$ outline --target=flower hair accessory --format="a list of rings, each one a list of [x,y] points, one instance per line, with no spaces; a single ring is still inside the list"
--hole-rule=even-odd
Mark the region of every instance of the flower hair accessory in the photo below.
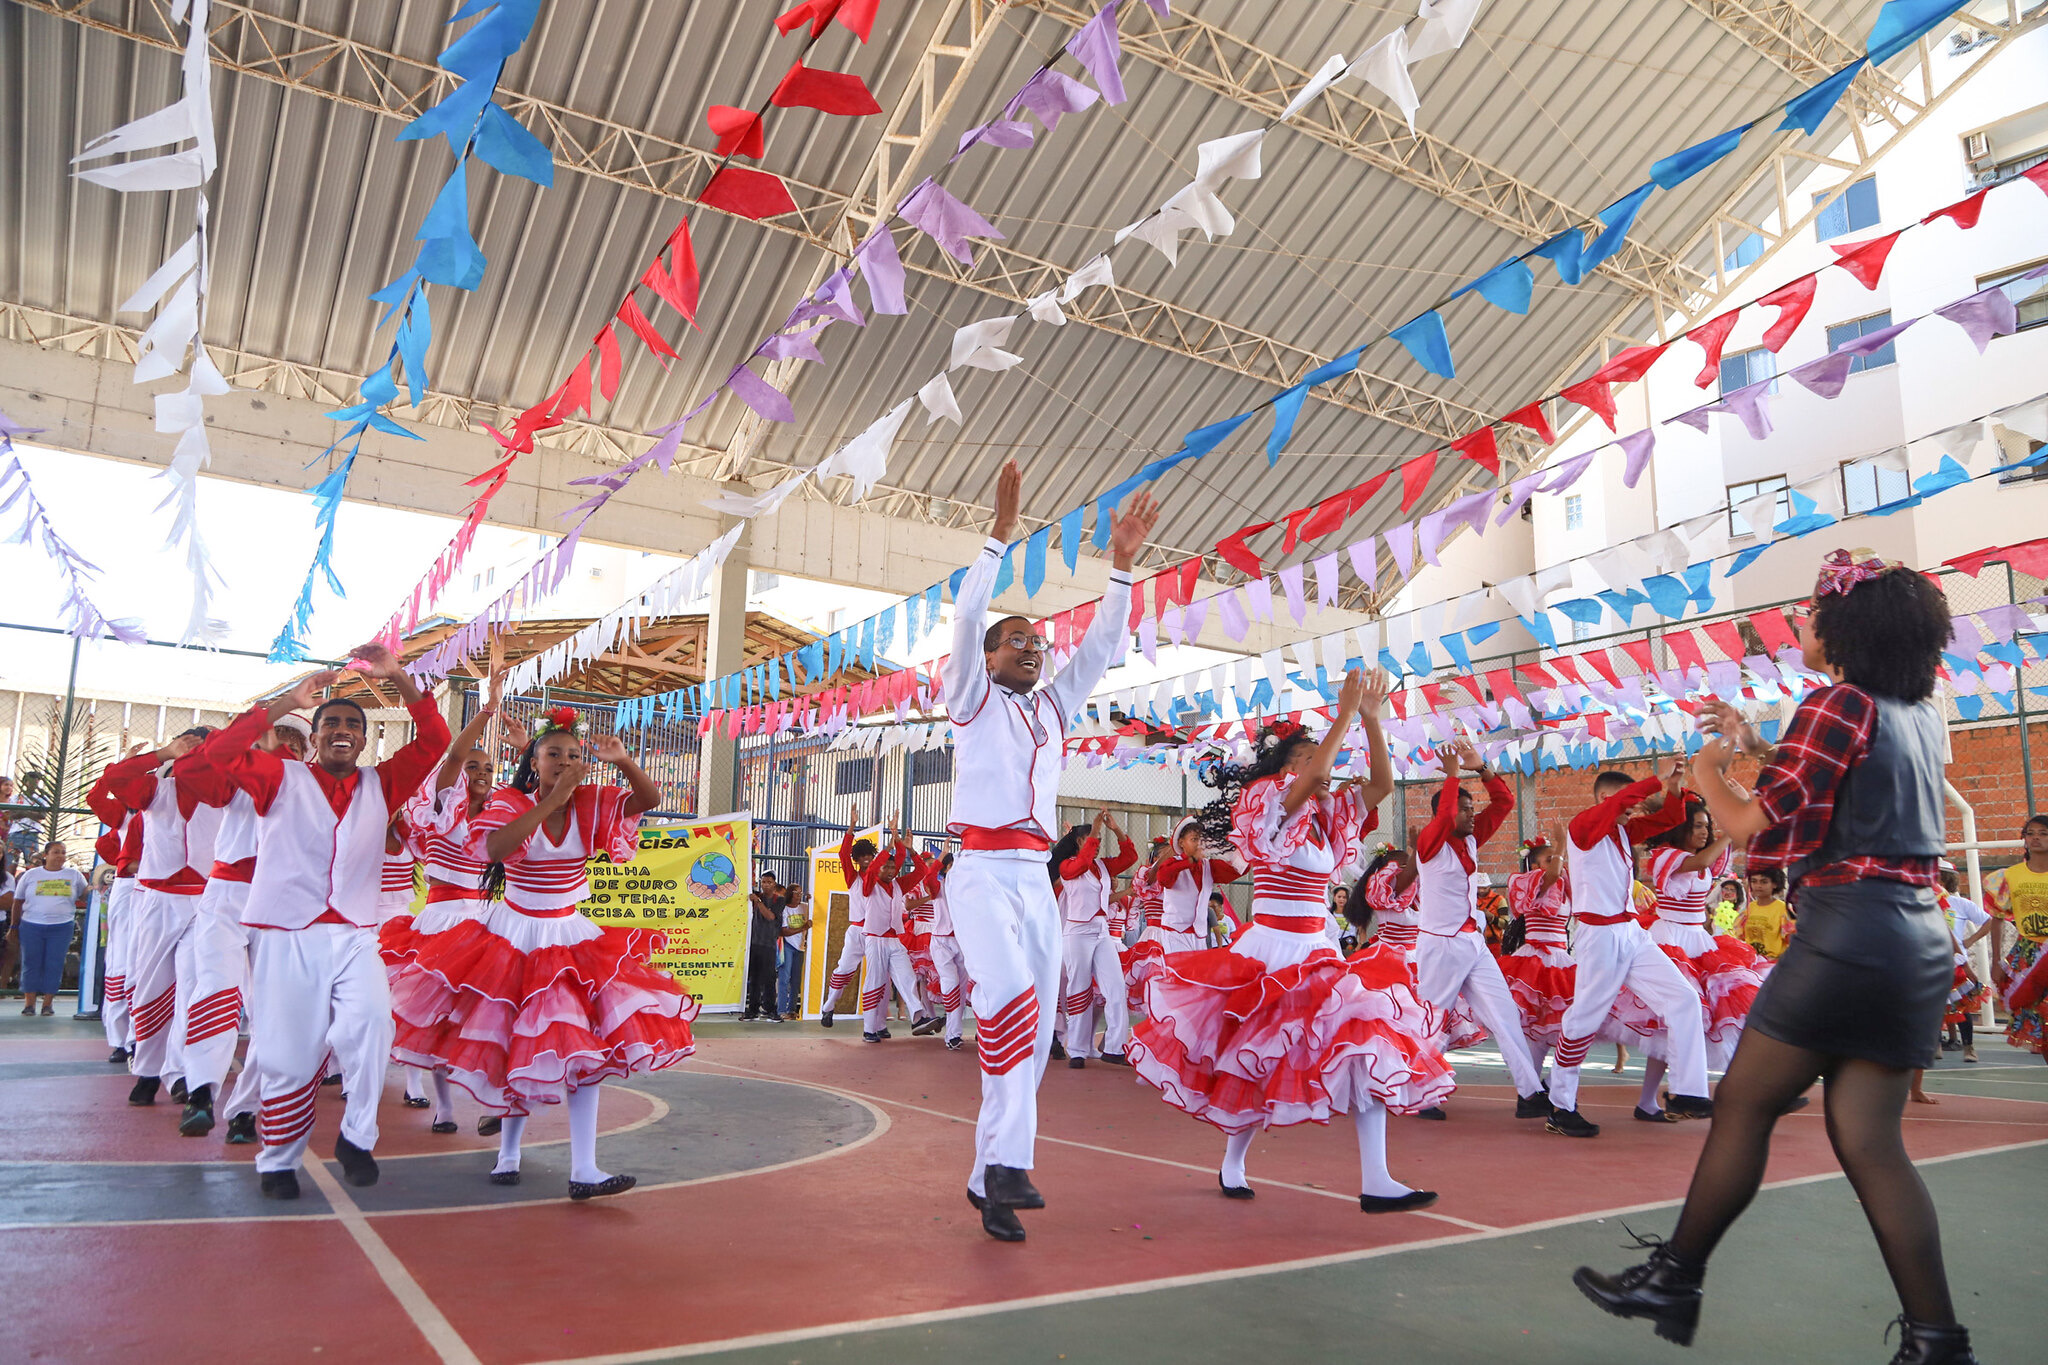
[[[536,739],[557,732],[566,732],[579,738],[582,734],[582,722],[580,714],[573,707],[561,706],[544,713],[533,732]]]
[[[1297,722],[1283,719],[1270,722],[1261,738],[1261,743],[1277,745],[1302,732],[1302,726]]]
[[[1816,598],[1834,594],[1846,595],[1859,583],[1875,579],[1895,566],[1883,560],[1867,549],[1852,551],[1837,549],[1824,558],[1817,580],[1814,594]]]
[[[1549,841],[1544,837],[1539,835],[1522,841],[1521,847],[1526,851],[1533,852],[1547,850],[1550,846]]]

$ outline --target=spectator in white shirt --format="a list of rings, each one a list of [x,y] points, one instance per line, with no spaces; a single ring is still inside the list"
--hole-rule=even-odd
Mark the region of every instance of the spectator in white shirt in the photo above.
[[[65,865],[66,848],[55,841],[44,849],[41,865],[24,870],[14,880],[6,895],[11,921],[10,933],[18,938],[21,955],[21,979],[25,1002],[22,1014],[35,1014],[40,995],[42,1016],[54,1014],[54,997],[60,988],[64,964],[75,930],[75,911],[87,895],[87,881],[79,871]]]

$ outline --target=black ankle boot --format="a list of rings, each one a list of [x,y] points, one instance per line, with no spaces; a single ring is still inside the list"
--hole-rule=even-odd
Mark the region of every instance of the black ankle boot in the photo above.
[[[1686,1264],[1666,1245],[1653,1239],[1638,1239],[1640,1245],[1652,1247],[1649,1260],[1610,1276],[1581,1266],[1572,1279],[1586,1297],[1611,1315],[1624,1318],[1650,1319],[1658,1336],[1689,1347],[1695,1334],[1703,1295],[1702,1285],[1704,1268]]]
[[[1932,1325],[1919,1323],[1901,1314],[1894,1324],[1900,1328],[1902,1341],[1890,1365],[1977,1365],[1977,1359],[1970,1346],[1968,1329],[1959,1325]]]
[[[1004,1166],[991,1163],[984,1167],[984,1196],[987,1203],[1013,1209],[1042,1209],[1044,1205],[1043,1197],[1030,1180],[1029,1172],[1024,1169]]]

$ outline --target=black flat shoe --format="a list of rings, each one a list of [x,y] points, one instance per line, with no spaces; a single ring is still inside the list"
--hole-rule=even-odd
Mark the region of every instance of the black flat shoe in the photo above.
[[[1061,1041],[1056,1035],[1050,1044],[1050,1060],[1063,1060],[1067,1059],[1067,1053]]]
[[[516,1169],[507,1171],[494,1171],[489,1174],[490,1183],[501,1186],[515,1186],[521,1183],[521,1172]]]
[[[342,1167],[344,1179],[350,1184],[359,1187],[373,1186],[378,1182],[380,1174],[377,1163],[370,1152],[357,1146],[345,1137],[338,1134],[333,1154],[335,1159]]]
[[[877,1043],[882,1040],[883,1035],[881,1033],[869,1031],[864,1031],[862,1036],[864,1043]]]
[[[137,1079],[130,1092],[127,1101],[130,1105],[146,1106],[155,1104],[160,1085],[160,1079],[156,1077],[142,1077]]]
[[[1593,1138],[1599,1135],[1600,1127],[1588,1121],[1576,1110],[1554,1110],[1546,1124],[1546,1131],[1573,1138]]]
[[[1069,1069],[1084,1069],[1086,1064],[1085,1060],[1081,1057],[1071,1055],[1067,1063]]]
[[[260,1173],[259,1184],[260,1193],[263,1198],[279,1200],[297,1200],[300,1196],[300,1190],[295,1170],[288,1170]]]
[[[127,1057],[126,1049],[117,1047],[112,1049],[107,1059],[109,1064],[125,1064]]]
[[[1549,1118],[1553,1112],[1553,1106],[1546,1093],[1539,1091],[1529,1095],[1518,1095],[1515,1114],[1516,1119]]]
[[[892,1037],[891,1031],[886,1027],[878,1032],[876,1036],[878,1040],[886,1040]]]
[[[1682,1263],[1666,1245],[1652,1240],[1643,1241],[1652,1248],[1650,1260],[1609,1276],[1583,1266],[1573,1273],[1573,1282],[1589,1300],[1614,1317],[1649,1319],[1658,1336],[1686,1347],[1693,1343],[1703,1298],[1703,1270]]]
[[[1710,1098],[1672,1094],[1665,1098],[1666,1112],[1681,1120],[1696,1119],[1711,1119],[1713,1112],[1713,1102]]]
[[[181,1077],[172,1083],[168,1092],[171,1100],[183,1104],[187,1098],[187,1088],[185,1080]]]
[[[403,1106],[410,1109],[429,1108],[432,1102],[425,1097],[404,1096],[402,1102]]]
[[[252,1113],[245,1113],[232,1116],[227,1122],[225,1141],[227,1145],[251,1145],[257,1142],[256,1115]]]
[[[569,1199],[580,1202],[594,1198],[621,1194],[633,1188],[637,1183],[636,1177],[629,1175],[614,1175],[601,1182],[592,1183],[569,1181]]]
[[[1431,1106],[1417,1112],[1416,1117],[1427,1120],[1446,1121],[1448,1116],[1445,1110],[1440,1106]]]
[[[1226,1198],[1237,1200],[1250,1200],[1256,1197],[1255,1191],[1248,1186],[1240,1187],[1233,1187],[1226,1184],[1219,1172],[1218,1179],[1219,1187]]]
[[[451,1120],[433,1122],[430,1126],[430,1132],[436,1134],[453,1134],[459,1130],[459,1125]]]
[[[1126,1054],[1120,1052],[1112,1053],[1106,1052],[1100,1056],[1099,1060],[1106,1064],[1117,1066],[1131,1066]]]
[[[1033,1210],[1045,1208],[1043,1196],[1034,1186],[1027,1170],[990,1163],[984,1168],[984,1196],[988,1202],[1008,1208]]]
[[[1360,1194],[1360,1206],[1362,1211],[1369,1214],[1382,1214],[1403,1212],[1423,1208],[1435,1203],[1439,1197],[1437,1192],[1428,1190],[1413,1190],[1403,1196],[1393,1197],[1382,1197]]]
[[[487,1115],[479,1118],[476,1127],[477,1136],[495,1136],[501,1132],[502,1124],[502,1117],[495,1115]]]
[[[1979,1365],[1970,1344],[1968,1330],[1960,1325],[1935,1326],[1916,1322],[1902,1315],[1894,1323],[1901,1331],[1901,1344],[1890,1365]]]
[[[826,1009],[821,1012],[819,1022],[821,1027],[828,1029],[834,1027],[834,1011],[830,1009]]]
[[[1026,1241],[1026,1231],[1013,1209],[984,1202],[981,1208],[981,1221],[984,1232],[996,1240],[1003,1242],[1016,1243]]]
[[[1648,1123],[1665,1124],[1676,1123],[1680,1121],[1675,1115],[1663,1110],[1649,1111],[1638,1106],[1633,1109],[1633,1116],[1636,1121]]]

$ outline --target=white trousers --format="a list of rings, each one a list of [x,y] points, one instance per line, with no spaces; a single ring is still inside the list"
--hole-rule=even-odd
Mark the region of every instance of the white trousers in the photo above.
[[[104,1032],[109,1048],[125,1048],[134,1045],[128,993],[128,979],[137,882],[131,877],[115,879],[110,886],[104,907],[105,933],[101,1014]]]
[[[944,1037],[950,1041],[962,1037],[966,1004],[966,992],[963,985],[968,977],[956,936],[949,934],[933,936],[931,940],[931,956],[941,991],[938,1007],[944,1011],[946,1019]]]
[[[1702,1004],[1699,992],[1642,926],[1632,920],[1616,925],[1579,924],[1571,952],[1576,968],[1575,998],[1561,1020],[1561,1039],[1553,1056],[1550,1095],[1554,1107],[1576,1110],[1582,1061],[1624,986],[1639,996],[1662,1021],[1669,1041],[1668,1070],[1672,1094],[1705,1097],[1708,1089]]]
[[[1498,964],[1481,933],[1472,928],[1452,935],[1420,933],[1415,951],[1418,994],[1430,1005],[1447,1015],[1463,996],[1474,1014],[1493,1036],[1519,1095],[1531,1095],[1541,1090],[1541,1081],[1523,1038],[1521,1015]]]
[[[878,934],[865,936],[864,975],[862,996],[863,1028],[865,1032],[880,1032],[887,1026],[889,1009],[888,995],[892,985],[915,1016],[923,1013],[915,975],[907,950],[899,938]]]
[[[1060,917],[1042,852],[964,850],[957,858],[946,887],[957,943],[973,985],[970,1002],[975,1015],[982,1090],[969,1190],[982,1194],[984,1167],[990,1164],[1026,1169],[1033,1167],[1037,1117],[1036,1093],[1049,1061],[1061,958]]]
[[[823,1012],[836,1012],[845,988],[850,984],[865,955],[866,933],[863,925],[849,925],[844,938],[840,957],[830,973],[822,1006]]]
[[[1127,1044],[1130,1028],[1127,987],[1123,976],[1116,942],[1098,920],[1077,931],[1069,929],[1062,936],[1064,1046],[1071,1057],[1085,1058],[1099,1055],[1093,1047],[1093,994],[1099,986],[1104,998],[1105,1032],[1102,1051],[1122,1055]]]
[[[159,1077],[167,1080],[182,1076],[182,1021],[177,965],[178,946],[195,921],[198,895],[175,895],[139,886],[131,902],[133,923],[129,945],[131,955],[127,976],[136,1049],[129,1068],[136,1077]]]
[[[199,902],[193,924],[180,941],[177,953],[177,974],[187,1001],[184,1023],[184,1074],[189,1091],[204,1085],[220,1087],[234,1058],[250,972],[249,930],[240,923],[248,892],[248,883],[211,879]]]
[[[341,1132],[353,1145],[372,1150],[378,1137],[377,1117],[394,1030],[388,979],[374,929],[318,923],[301,930],[254,930],[254,964],[251,995],[251,1032],[258,1045],[261,1148],[255,1161],[258,1171],[290,1170],[299,1164],[314,1123],[315,1100],[330,1047],[339,1066],[347,1099]]]

